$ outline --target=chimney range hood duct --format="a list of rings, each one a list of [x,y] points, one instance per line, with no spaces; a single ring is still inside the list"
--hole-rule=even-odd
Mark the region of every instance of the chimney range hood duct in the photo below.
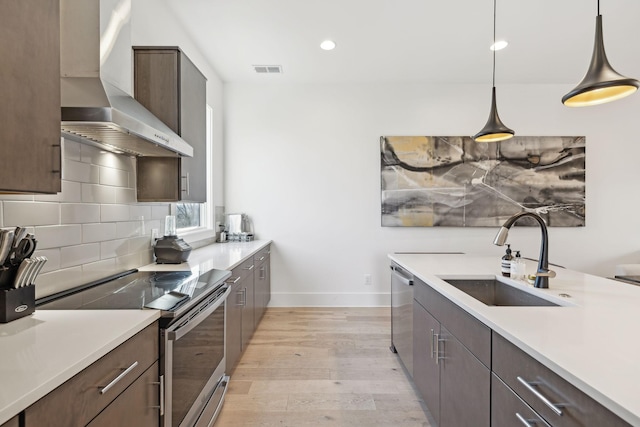
[[[193,148],[125,91],[131,89],[132,57],[130,34],[130,22],[131,0],[61,0],[61,128],[63,136],[76,141],[93,145],[112,152],[122,152],[138,156],[193,156]]]

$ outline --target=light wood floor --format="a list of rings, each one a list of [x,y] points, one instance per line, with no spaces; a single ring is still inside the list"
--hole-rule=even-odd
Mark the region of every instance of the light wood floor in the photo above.
[[[231,377],[231,381],[224,406],[215,427],[285,426],[289,427],[312,426],[330,426],[395,427],[430,426],[421,402],[407,378],[396,355],[390,352],[390,309],[384,308],[269,308]]]

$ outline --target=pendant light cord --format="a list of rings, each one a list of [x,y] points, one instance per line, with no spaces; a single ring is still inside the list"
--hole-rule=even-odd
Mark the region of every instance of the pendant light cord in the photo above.
[[[597,14],[599,17],[600,13],[600,2],[601,1],[597,0]]]
[[[495,47],[496,39],[496,0],[494,0],[494,6],[493,27],[493,69],[492,82],[492,86],[495,87],[495,71],[496,45]],[[598,4],[599,4],[599,0],[598,0]]]

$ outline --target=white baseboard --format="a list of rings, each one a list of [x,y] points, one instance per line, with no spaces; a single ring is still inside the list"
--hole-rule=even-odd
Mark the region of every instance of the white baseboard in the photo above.
[[[272,293],[269,307],[390,307],[390,293],[314,293],[310,292],[308,293]]]

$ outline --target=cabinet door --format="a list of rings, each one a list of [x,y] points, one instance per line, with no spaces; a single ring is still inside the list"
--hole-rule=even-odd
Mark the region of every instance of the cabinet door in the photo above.
[[[206,79],[189,59],[181,52],[180,59],[180,134],[193,148],[193,157],[182,158],[182,167],[181,200],[195,202],[206,202],[207,191],[206,166]]]
[[[61,154],[60,41],[59,0],[21,0],[0,2],[0,55],[2,62],[0,69],[0,146],[2,153],[0,164],[0,191],[12,191],[32,193],[55,193],[61,191]]]
[[[440,358],[440,419],[439,426],[444,427],[470,426],[479,427],[490,427],[490,370],[481,362],[443,326],[441,327]]]
[[[243,350],[246,348],[255,329],[255,302],[254,298],[255,294],[254,289],[254,274],[251,274],[242,280],[241,284],[244,295],[243,299],[244,305],[242,315],[242,346]]]
[[[423,308],[419,303],[414,300],[413,305],[413,379],[415,384],[423,398],[436,424],[439,424],[440,416],[440,371],[439,360],[436,359],[436,340],[440,333],[440,323]]]
[[[225,344],[226,352],[226,370],[227,374],[231,373],[239,360],[242,349],[242,317],[244,292],[241,288],[241,284],[238,277],[231,277],[228,282],[238,281],[231,285],[231,291],[226,301],[226,340]]]
[[[255,275],[255,326],[257,326],[262,318],[266,309],[266,306],[269,300],[269,266],[268,257],[263,259],[261,263],[257,267]]]
[[[94,419],[88,425],[88,427],[102,427],[125,426],[148,427],[157,427],[159,424],[159,391],[158,362],[156,362]]]

